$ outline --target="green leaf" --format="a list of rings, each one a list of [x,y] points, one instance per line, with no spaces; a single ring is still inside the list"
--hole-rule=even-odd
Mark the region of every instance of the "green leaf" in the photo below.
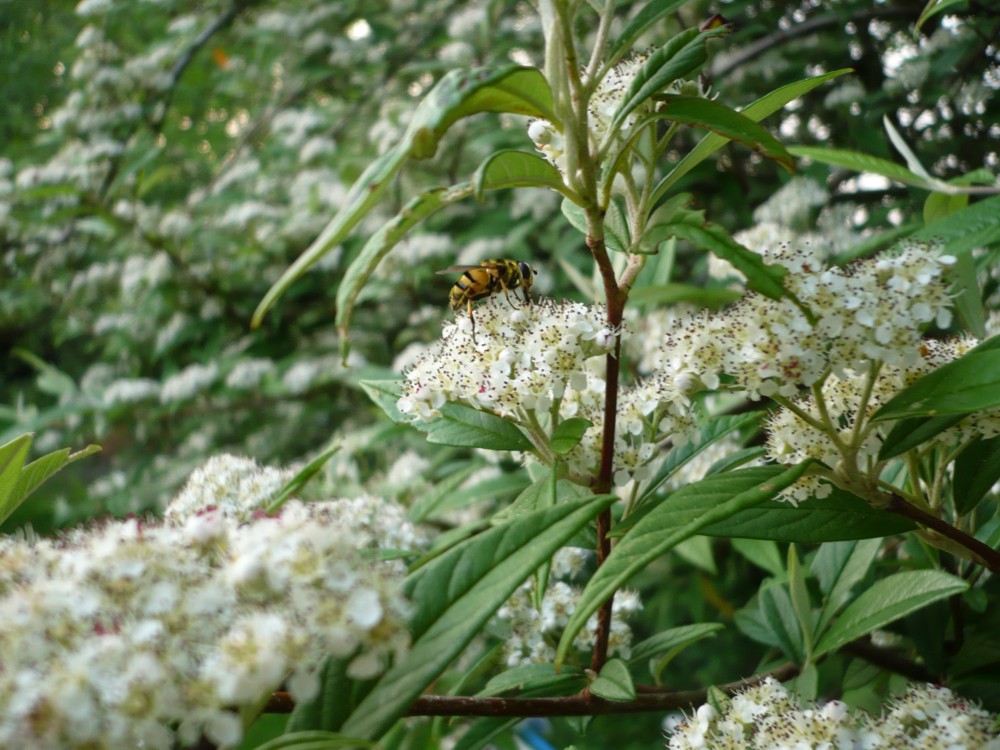
[[[668,452],[650,483],[641,500],[643,502],[650,498],[663,482],[670,478],[676,471],[711,445],[732,433],[756,423],[761,418],[763,411],[737,415],[724,415],[713,418],[705,425],[700,426],[698,434],[679,446],[675,446]]]
[[[955,462],[952,482],[955,511],[958,515],[965,515],[971,512],[986,495],[1000,478],[1000,436],[984,440],[977,440],[965,448],[959,455]]]
[[[258,305],[251,319],[251,328],[259,328],[266,314],[282,295],[310,268],[346,238],[351,231],[378,202],[396,174],[408,158],[406,143],[401,143],[371,163],[353,185],[337,213],[305,251],[288,267],[271,287]]]
[[[683,221],[652,227],[647,233],[659,238],[676,237],[686,240],[696,247],[704,249],[729,262],[746,277],[748,287],[754,291],[776,300],[789,295],[781,282],[788,270],[780,266],[766,264],[761,255],[750,250],[737,242],[721,227],[704,220],[700,212],[692,212],[685,213]]]
[[[440,139],[457,120],[482,112],[506,112],[546,118],[555,123],[551,92],[541,72],[533,68],[512,65],[497,69],[454,70],[443,76],[416,109],[401,142],[371,163],[353,185],[338,212],[311,245],[282,275],[261,300],[251,320],[252,327],[258,328],[267,312],[292,284],[317,262],[339,244],[374,206],[407,160],[430,158],[435,154]],[[369,254],[377,256],[389,236],[409,228],[416,222],[403,217],[394,228],[387,229],[387,238],[378,241]],[[354,298],[359,288],[358,281],[370,264],[366,263],[363,268],[356,268],[343,296]]]
[[[792,155],[802,158],[809,158],[817,162],[855,171],[879,174],[897,182],[928,190],[934,190],[937,182],[923,177],[896,163],[868,154],[849,150],[812,146],[793,146],[788,149]]]
[[[258,746],[254,750],[337,750],[347,748],[364,748],[375,747],[375,743],[358,737],[350,737],[337,733],[318,730],[309,730],[285,734]]]
[[[518,666],[494,676],[477,695],[482,696],[496,696],[511,692],[523,693],[527,690],[537,691],[541,690],[548,691],[556,690],[560,692],[568,688],[585,687],[585,676],[580,668],[573,666],[566,666],[558,672],[553,664],[539,663],[532,663]]]
[[[413,501],[408,510],[408,517],[415,523],[420,523],[436,517],[441,513],[440,507],[447,502],[447,498],[480,467],[476,465],[471,465],[452,472],[445,477],[437,481],[427,492],[422,494]]]
[[[955,283],[952,294],[955,300],[954,304],[959,315],[973,335],[979,338],[983,338],[987,336],[985,312],[980,288],[977,277],[976,259],[969,252],[957,255],[955,265],[950,271]]]
[[[329,447],[313,459],[282,487],[273,501],[268,505],[267,512],[273,514],[292,496],[303,488],[322,468],[340,448],[339,444]]]
[[[734,140],[747,146],[756,152],[779,163],[790,172],[794,172],[794,160],[788,150],[767,129],[748,117],[716,101],[700,97],[670,94],[662,98],[663,103],[657,107],[657,112],[645,121],[668,120],[713,131],[728,140]]]
[[[586,419],[578,417],[562,420],[554,430],[550,442],[550,448],[555,455],[561,456],[566,454],[579,444],[583,436],[593,423]]]
[[[884,440],[879,451],[879,459],[883,460],[903,454],[929,440],[941,432],[956,424],[964,418],[964,414],[929,418],[913,418],[900,420],[895,423]]]
[[[847,607],[822,637],[816,647],[815,658],[827,653],[932,603],[968,589],[969,584],[961,578],[936,570],[903,571],[876,582]]]
[[[966,414],[1000,405],[1000,350],[970,351],[961,357],[938,368],[919,379],[884,404],[872,417],[873,421],[901,419],[906,417],[927,416],[933,417],[948,415]]]
[[[679,650],[708,637],[713,637],[726,626],[721,623],[699,623],[690,625],[675,627],[661,632],[633,646],[629,663],[636,663],[665,653],[679,653]]]
[[[804,663],[808,657],[804,642],[804,636],[790,596],[785,586],[766,581],[759,594],[759,605],[761,614],[773,640],[791,660],[798,664]]]
[[[821,590],[826,596],[817,626],[816,633],[821,635],[837,612],[849,601],[853,588],[863,580],[871,568],[882,545],[882,539],[877,538],[868,540],[830,543],[823,544],[817,553],[812,565],[812,571],[819,581]]]
[[[798,466],[783,470],[772,467],[759,467],[707,478],[677,491],[639,520],[619,542],[588,583],[567,624],[557,650],[557,664],[563,660],[577,634],[591,615],[635,574],[683,540],[697,533],[703,528],[773,497],[807,471],[811,463],[805,462]]]
[[[546,187],[560,192],[569,200],[579,204],[581,199],[565,185],[562,175],[552,164],[542,157],[532,153],[516,150],[504,150],[491,154],[477,169],[472,180],[475,195],[478,200],[483,200],[485,191],[490,190],[519,187]]]
[[[617,61],[628,53],[635,41],[648,29],[663,17],[681,7],[688,0],[651,0],[645,7],[628,22],[623,30],[618,34],[612,51],[607,58],[612,61]]]
[[[336,323],[343,341],[348,339],[351,316],[361,290],[380,263],[412,228],[439,210],[471,195],[473,189],[468,182],[448,188],[438,188],[427,191],[410,199],[400,212],[371,236],[358,255],[348,266],[338,287],[336,300],[337,308]]]
[[[350,656],[343,658],[327,657],[321,667],[318,675],[321,687],[319,693],[310,700],[296,702],[285,731],[292,732],[307,730],[334,731],[339,730],[350,713],[353,704],[352,693],[353,682],[347,675],[347,670],[350,660]]]
[[[778,88],[753,102],[742,110],[741,114],[755,122],[759,121],[779,110],[791,101],[811,91],[829,80],[853,72],[851,68],[844,68],[822,75],[795,82]],[[653,191],[650,201],[651,206],[657,204],[670,188],[695,167],[727,143],[729,139],[712,132],[704,138],[678,162],[676,166],[664,176]]]
[[[481,630],[485,623],[523,581],[579,531],[616,500],[616,496],[596,496],[568,502],[524,517],[504,526],[495,527],[455,547],[409,576],[405,592],[416,608],[409,624],[414,643],[407,655],[379,678],[375,686],[348,719],[342,728],[345,733],[370,738],[381,736]]]
[[[783,577],[785,573],[785,565],[776,543],[769,540],[750,539],[735,537],[731,541],[733,549],[753,564],[777,578]]]
[[[410,419],[398,410],[396,405],[403,392],[403,381],[399,379],[390,379],[386,380],[362,380],[358,383],[365,393],[389,418],[393,422],[397,424],[411,424]]]
[[[908,532],[916,527],[913,522],[881,510],[874,509],[857,496],[835,488],[827,498],[812,498],[795,506],[785,501],[769,501],[745,510],[703,528],[699,533],[714,537],[761,539],[782,542],[816,543],[881,537]]]
[[[789,593],[796,619],[798,623],[806,662],[810,662],[814,637],[815,618],[811,609],[811,603],[802,566],[797,553],[795,544],[790,544],[788,550],[788,567]]]
[[[624,253],[629,251],[629,245],[630,241],[624,215],[620,206],[616,201],[612,201],[608,208],[604,221],[605,243],[609,250]],[[561,204],[561,210],[571,225],[585,236],[587,235],[587,226],[585,213],[582,208],[568,199],[564,199]]]
[[[0,524],[4,521],[43,483],[56,473],[69,464],[100,451],[101,447],[97,445],[90,445],[79,451],[71,453],[68,448],[55,451],[39,458],[24,467],[23,463],[33,436],[29,434],[16,439],[0,448]],[[18,470],[16,476],[10,472],[16,466]],[[13,487],[8,481],[14,477]]]
[[[984,247],[1000,242],[1000,196],[994,196],[974,203],[962,210],[958,211],[923,228],[902,241],[902,246],[914,242],[921,242],[941,247],[941,252],[959,255],[969,252],[978,247]]]
[[[589,687],[591,693],[606,700],[622,702],[634,700],[636,696],[636,690],[630,674],[625,663],[619,659],[613,658],[606,662],[598,677],[592,681]]]
[[[968,194],[961,194],[957,195],[938,192],[932,192],[924,202],[923,211],[924,224],[929,225],[967,207],[969,200]]]
[[[439,409],[442,416],[440,420],[415,426],[422,430],[426,429],[428,443],[470,448],[481,448],[490,450],[529,451],[533,449],[532,444],[516,425],[497,416],[455,403],[446,403]]]
[[[657,93],[676,81],[698,70],[708,58],[705,44],[708,39],[720,37],[729,33],[729,29],[724,26],[702,31],[693,28],[685,30],[670,40],[667,44],[653,52],[635,75],[609,125],[609,131],[614,131],[620,128],[626,117]]]
[[[12,510],[7,510],[15,491],[34,436],[33,432],[18,437],[0,447],[0,508],[7,512],[2,516],[5,520]]]
[[[495,514],[490,522],[495,525],[506,523],[524,515],[553,506],[563,501],[577,499],[587,494],[585,489],[564,479],[560,479],[553,483],[554,471],[548,470],[544,476],[527,487],[521,492],[511,505]]]
[[[930,0],[923,9],[914,26],[914,31],[917,32],[928,19],[950,7],[964,3],[966,0]]]

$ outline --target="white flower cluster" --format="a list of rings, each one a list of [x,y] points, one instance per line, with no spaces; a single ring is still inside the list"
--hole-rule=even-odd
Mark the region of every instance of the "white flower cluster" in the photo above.
[[[672,728],[667,747],[671,750],[799,750],[803,748],[825,748],[846,750],[1000,750],[1000,737],[993,725],[996,717],[960,698],[946,688],[929,685],[910,688],[905,695],[893,702],[889,713],[879,717],[850,715],[845,704],[834,700],[821,707],[800,708],[782,685],[771,677],[734,696],[722,714],[707,703]]]
[[[555,657],[555,645],[578,603],[583,590],[561,579],[570,578],[581,570],[592,553],[577,548],[564,548],[554,556],[549,581],[540,610],[535,608],[533,591],[535,584],[534,579],[525,582],[498,611],[498,618],[510,624],[511,632],[505,642],[506,663],[510,667],[533,663],[551,663]],[[642,608],[637,592],[619,591],[615,596],[609,640],[609,652],[627,659],[631,652],[632,633],[626,619]],[[592,647],[597,628],[597,617],[595,613],[573,642],[576,647],[583,653]]]
[[[396,403],[399,410],[415,419],[429,421],[439,416],[439,409],[445,402],[457,402],[525,422],[559,404],[568,391],[586,389],[587,383],[586,360],[613,350],[614,334],[606,325],[603,307],[542,299],[512,310],[501,294],[490,297],[475,308],[475,340],[470,319],[460,314],[456,322],[445,324],[442,339],[427,349],[406,374],[403,397]]]
[[[924,341],[915,346],[916,360],[906,366],[882,365],[871,383],[871,372],[849,370],[841,374],[831,374],[821,387],[822,409],[813,396],[796,398],[791,404],[822,424],[826,418],[833,425],[842,444],[849,445],[855,433],[861,437],[855,446],[857,465],[862,468],[874,466],[884,438],[894,423],[888,422],[873,424],[869,422],[870,416],[896,394],[919,378],[956,359],[972,349],[978,342],[972,338]],[[842,459],[841,452],[828,432],[807,423],[790,408],[782,408],[773,413],[767,424],[767,446],[770,457],[784,464],[796,464],[810,457],[835,468]],[[990,438],[1000,435],[1000,408],[975,414],[933,437],[933,442],[943,447],[954,446],[973,437]],[[786,490],[785,495],[794,502],[806,499],[816,493],[822,496],[829,493],[829,485],[818,484],[815,477],[807,477]]]
[[[787,297],[777,301],[752,293],[721,314],[698,314],[668,336],[661,353],[662,372],[653,377],[672,378],[683,393],[697,384],[712,389],[719,387],[721,374],[728,375],[753,398],[777,394],[791,398],[801,387],[816,384],[829,372],[866,371],[872,361],[907,367],[917,360],[922,327],[932,322],[945,328],[951,321],[951,301],[943,274],[955,259],[915,245],[894,256],[883,256],[846,268],[824,268],[824,263],[811,248],[784,245],[763,253],[765,260],[788,268],[785,283],[814,317],[813,321]]]
[[[297,701],[310,698],[319,688],[316,671],[327,653],[351,659],[349,672],[360,679],[374,676],[408,648],[407,605],[401,594],[402,569],[396,564],[363,561],[357,547],[369,538],[368,530],[349,525],[358,512],[335,501],[307,504],[291,500],[276,517],[258,516],[246,524],[217,506],[210,490],[200,510],[190,501],[165,524],[130,519],[74,531],[56,540],[27,540],[9,537],[0,540],[0,638],[5,663],[0,677],[0,746],[34,748],[170,748],[195,742],[202,734],[221,748],[238,745],[243,729],[239,710],[256,711],[268,694],[285,684]]]

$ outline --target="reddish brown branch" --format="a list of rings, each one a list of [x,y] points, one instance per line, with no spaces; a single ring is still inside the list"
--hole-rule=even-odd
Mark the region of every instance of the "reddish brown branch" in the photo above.
[[[616,702],[603,700],[585,692],[574,696],[546,698],[509,698],[425,695],[419,698],[410,706],[407,716],[466,716],[491,717],[571,716],[600,715],[666,711],[687,708],[707,702],[708,689],[677,691],[649,686],[637,686],[637,697],[630,701]],[[718,686],[724,693],[731,694],[757,684],[769,676],[784,682],[799,674],[799,667],[791,662],[763,674]],[[289,713],[293,704],[287,693],[275,693],[265,709],[265,713]]]
[[[892,512],[910,519],[938,533],[968,550],[973,557],[975,561],[995,573],[1000,573],[1000,553],[981,541],[960,530],[938,517],[910,503],[897,494],[892,494],[887,509]]]

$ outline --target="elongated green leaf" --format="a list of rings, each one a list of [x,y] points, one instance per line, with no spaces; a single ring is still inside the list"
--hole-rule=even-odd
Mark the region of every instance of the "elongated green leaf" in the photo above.
[[[959,315],[973,335],[979,338],[985,338],[987,334],[986,327],[986,320],[980,287],[977,276],[976,261],[970,252],[957,255],[955,264],[952,270],[952,276],[955,281],[953,294],[955,307]]]
[[[495,514],[492,520],[493,525],[509,522],[524,515],[553,506],[562,501],[576,499],[587,494],[583,488],[566,480],[561,479],[553,482],[553,474],[551,470],[542,477],[524,489],[517,497],[511,505]]]
[[[608,58],[609,60],[616,61],[628,52],[638,37],[663,17],[681,7],[688,0],[651,0],[645,7],[628,22],[616,39],[614,48]]]
[[[405,593],[417,605],[409,626],[415,642],[409,653],[382,676],[343,726],[343,733],[370,738],[378,738],[404,713],[407,707],[431,683],[480,631],[485,623],[518,586],[569,539],[617,499],[613,495],[568,502],[524,517],[504,526],[495,527],[459,545],[409,576]]]
[[[801,647],[804,651],[807,662],[811,661],[812,646],[815,639],[814,625],[816,620],[811,608],[811,603],[805,579],[805,574],[797,553],[795,544],[790,544],[788,550],[788,590],[801,635]]]
[[[937,14],[952,6],[962,4],[966,0],[929,0],[923,9],[915,25],[915,31],[919,31],[922,26],[928,19]]]
[[[882,544],[882,539],[872,539],[856,542],[852,541],[823,544],[814,559],[812,569],[819,581],[821,589],[826,596],[816,630],[817,634],[822,634],[834,616],[849,600],[853,588],[864,579],[873,564]]]
[[[0,523],[6,520],[24,501],[27,497],[49,478],[69,464],[100,451],[101,447],[97,445],[90,445],[80,451],[72,452],[68,448],[55,451],[39,458],[20,469],[12,488],[7,488],[8,469],[17,463],[16,456],[14,463],[9,463],[4,460],[4,450],[18,442],[14,441],[0,448]],[[31,441],[31,434],[18,439],[29,438],[23,445],[25,454]],[[19,461],[25,460],[23,454]]]
[[[636,74],[612,119],[609,130],[613,131],[619,128],[627,116],[657,93],[677,80],[697,71],[707,59],[706,40],[729,34],[729,29],[723,26],[702,31],[691,29],[683,31],[658,50],[654,51]]]
[[[327,657],[319,670],[320,692],[309,700],[297,702],[289,719],[286,731],[291,732],[313,730],[338,731],[350,713],[353,703],[351,699],[352,681],[346,674],[350,659]]]
[[[923,570],[901,572],[876,582],[845,609],[819,641],[814,652],[816,657],[833,650],[934,602],[968,589],[968,583],[962,579],[937,570]]]
[[[622,209],[616,201],[612,201],[605,216],[604,224],[605,236],[605,243],[609,250],[616,252],[628,252],[630,241],[628,234],[627,226]],[[566,198],[561,204],[561,211],[572,226],[586,236],[587,228],[585,213],[581,207]]]
[[[595,695],[606,700],[620,702],[634,700],[636,696],[635,686],[625,663],[619,659],[614,658],[607,661],[596,679],[592,681],[589,687],[591,692]]]
[[[18,483],[22,468],[27,457],[34,436],[33,432],[18,437],[0,447],[0,509],[5,508],[9,505]]]
[[[585,683],[585,675],[579,667],[567,666],[558,672],[553,664],[541,663],[533,663],[517,666],[491,678],[483,690],[478,693],[479,696],[497,696],[509,692],[521,693],[529,689],[534,691],[571,688],[575,686],[583,687]]]
[[[357,737],[350,737],[337,733],[318,730],[309,730],[285,734],[259,746],[254,750],[337,750],[353,748],[366,748],[376,746],[373,742]]]
[[[283,294],[311,267],[347,237],[350,232],[377,203],[409,156],[404,142],[372,162],[353,185],[338,212],[311,244],[281,276],[271,287],[258,305],[251,319],[251,328],[259,327],[265,315]]]
[[[697,533],[703,528],[771,498],[805,473],[809,467],[809,461],[791,468],[759,467],[707,478],[679,490],[647,514],[622,538],[588,583],[567,625],[557,650],[557,664],[561,662],[577,634],[592,614],[619,588],[631,577],[681,541]]]
[[[708,447],[721,439],[754,423],[761,418],[763,411],[739,415],[724,415],[713,418],[706,424],[700,427],[698,434],[681,445],[673,448],[667,454],[640,501],[644,502],[653,495],[660,485],[676,472],[680,468]]]
[[[776,578],[783,578],[785,574],[785,564],[779,548],[774,541],[734,537],[731,542],[734,550],[744,557],[750,562]]]
[[[701,534],[718,537],[760,539],[781,542],[816,543],[872,538],[904,533],[916,527],[911,521],[872,507],[856,496],[835,488],[827,498],[812,498],[795,506],[788,502],[769,501],[745,510],[703,528]]]
[[[341,242],[377,202],[407,160],[429,158],[435,154],[440,139],[457,120],[482,112],[506,112],[553,119],[552,100],[548,85],[540,71],[520,66],[506,66],[499,69],[454,70],[442,77],[417,108],[401,142],[370,164],[354,184],[337,213],[312,244],[282,275],[261,300],[251,320],[252,327],[259,326],[267,312],[292,284],[312,266]],[[357,293],[357,279],[352,277],[344,294],[346,298]],[[359,267],[354,273],[359,277],[363,272]]]
[[[793,100],[811,91],[829,80],[853,72],[849,67],[783,86],[754,101],[742,110],[741,114],[755,122],[759,121],[779,110]],[[704,138],[690,151],[677,164],[657,185],[653,191],[651,201],[652,206],[658,203],[671,187],[695,167],[728,142],[728,139],[715,133],[711,133]]]
[[[492,154],[482,163],[473,176],[472,182],[476,198],[482,200],[485,192],[489,190],[519,187],[545,187],[561,192],[567,199],[579,203],[579,197],[565,185],[561,173],[549,162],[537,154],[516,150],[504,150]]]
[[[359,293],[379,264],[412,228],[442,208],[464,199],[472,194],[472,187],[468,182],[448,188],[439,188],[427,191],[411,199],[397,215],[372,235],[356,258],[350,263],[337,290],[337,309],[336,322],[343,341],[347,340],[351,316]]]
[[[966,208],[951,214],[914,233],[902,242],[924,242],[941,247],[941,252],[956,255],[960,255],[978,247],[986,247],[1000,242],[1000,196],[994,196],[973,203]]]
[[[917,417],[899,420],[893,426],[886,437],[879,451],[879,458],[883,460],[900,455],[918,446],[959,422],[964,418],[965,414],[958,414],[931,418]]]
[[[794,146],[789,148],[790,153],[796,157],[807,158],[829,165],[861,172],[875,173],[904,184],[928,190],[934,190],[935,182],[919,175],[894,162],[865,153],[848,150],[809,146]]]
[[[339,444],[329,447],[313,459],[283,486],[268,507],[268,513],[273,513],[278,509],[291,497],[302,489],[322,468],[340,448]]]
[[[978,440],[966,448],[957,458],[954,468],[953,487],[954,502],[956,514],[965,515],[972,511],[1000,478],[1000,436],[985,440]]]
[[[471,465],[452,472],[440,480],[427,492],[422,494],[413,501],[408,510],[408,516],[414,523],[420,523],[438,515],[439,506],[446,502],[448,496],[452,493],[474,472],[481,468],[475,465]]]
[[[639,643],[633,647],[629,662],[634,663],[690,645],[706,638],[712,637],[726,626],[721,623],[700,623],[691,625],[681,626],[663,631]]]
[[[775,160],[790,172],[794,171],[794,160],[786,147],[773,136],[767,129],[748,117],[716,101],[700,97],[669,94],[662,99],[663,103],[657,108],[657,112],[646,120],[670,120],[710,130],[722,136],[727,140],[734,140],[745,145],[766,157]]]
[[[807,656],[804,641],[804,636],[791,598],[787,589],[784,585],[773,584],[765,585],[759,593],[759,605],[764,622],[770,631],[771,637],[791,660],[799,664],[805,663]]]
[[[738,243],[721,227],[703,219],[702,212],[689,211],[684,214],[682,220],[674,223],[652,227],[646,234],[659,238],[677,237],[686,240],[695,246],[709,251],[718,257],[728,261],[746,277],[749,288],[772,299],[779,299],[788,294],[781,281],[788,272],[784,267],[766,264],[761,256]]]
[[[908,417],[936,416],[966,414],[1000,405],[1000,350],[972,351],[922,377],[888,401],[872,417],[873,421],[898,419]]]
[[[517,426],[502,418],[455,403],[447,403],[440,408],[442,419],[423,425],[421,429],[426,428],[428,442],[437,444],[461,447],[513,451],[529,451],[533,449],[532,444]]]

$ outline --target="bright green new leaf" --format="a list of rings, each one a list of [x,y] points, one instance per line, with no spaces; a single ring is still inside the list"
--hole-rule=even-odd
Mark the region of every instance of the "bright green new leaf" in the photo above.
[[[900,243],[923,242],[940,247],[941,254],[961,255],[974,249],[1000,243],[1000,196],[993,196],[971,204],[966,208],[953,213],[914,233]]]
[[[410,575],[407,580],[406,593],[416,608],[409,624],[414,643],[407,655],[384,674],[344,724],[342,732],[369,738],[378,738],[403,714],[412,701],[422,693],[481,630],[485,623],[523,581],[579,531],[616,500],[616,496],[596,496],[568,502],[526,516],[506,525],[493,528],[455,547]]]
[[[770,632],[771,637],[788,657],[798,664],[804,664],[809,656],[804,635],[791,598],[786,586],[766,581],[759,594],[758,601],[763,621]]]
[[[760,467],[709,477],[679,490],[653,509],[622,537],[609,556],[591,578],[567,624],[558,647],[556,662],[561,663],[576,636],[587,620],[607,599],[634,575],[683,540],[699,532],[702,528],[774,497],[806,472],[811,464],[807,461],[792,468]]]
[[[280,490],[277,495],[267,508],[268,514],[273,514],[291,497],[302,489],[322,468],[328,461],[341,447],[338,443],[327,448],[296,473]]]
[[[1,516],[4,520],[14,508],[9,508],[17,485],[34,436],[33,432],[20,436],[0,447],[0,513],[7,511]]]
[[[893,420],[907,417],[940,416],[966,414],[1000,405],[1000,350],[971,351],[958,359],[942,366],[922,377],[888,401],[873,415],[872,420]]]
[[[962,579],[939,570],[922,570],[901,572],[880,580],[875,583],[846,608],[817,643],[814,656],[819,657],[934,602],[967,590],[970,584]]]
[[[934,190],[936,182],[921,176],[894,162],[868,154],[849,150],[812,146],[794,146],[789,148],[790,153],[797,157],[810,159],[822,163],[859,172],[866,172],[878,174],[900,183],[928,190]]]
[[[767,129],[748,117],[716,101],[700,97],[670,94],[664,97],[655,114],[650,116],[646,121],[669,120],[713,131],[728,140],[733,140],[743,144],[764,156],[777,162],[790,172],[794,171],[794,160],[788,150]]]
[[[625,663],[619,659],[613,658],[606,662],[598,677],[589,684],[590,692],[597,696],[606,700],[620,702],[634,700],[636,696],[635,686]]]

